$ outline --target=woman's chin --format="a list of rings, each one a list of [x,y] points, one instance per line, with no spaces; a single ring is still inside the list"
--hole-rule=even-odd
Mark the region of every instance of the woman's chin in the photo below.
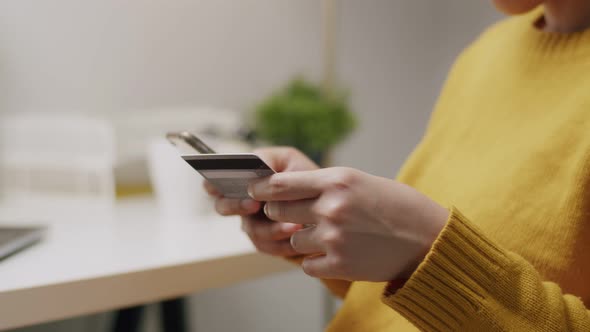
[[[494,3],[497,9],[504,13],[508,15],[516,15],[523,14],[532,10],[544,2],[541,0],[493,0]]]

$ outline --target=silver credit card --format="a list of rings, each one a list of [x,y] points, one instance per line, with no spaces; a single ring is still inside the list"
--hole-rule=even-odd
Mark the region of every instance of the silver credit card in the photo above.
[[[220,191],[224,197],[231,198],[249,198],[247,191],[248,184],[253,179],[266,177],[276,173],[270,167],[255,154],[248,154],[197,154],[183,155],[182,158]]]

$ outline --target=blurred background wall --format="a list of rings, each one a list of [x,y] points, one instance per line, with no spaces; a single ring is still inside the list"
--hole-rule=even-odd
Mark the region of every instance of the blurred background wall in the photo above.
[[[154,108],[208,106],[247,112],[255,103],[294,75],[302,73],[316,80],[321,70],[321,6],[318,0],[180,0],[91,1],[59,0],[48,1],[14,0],[0,2],[0,111],[5,112],[39,111],[54,112],[83,112],[116,119],[121,113]],[[353,108],[360,120],[360,129],[334,152],[333,164],[353,166],[375,174],[392,177],[421,136],[446,73],[455,56],[488,25],[499,18],[489,1],[441,0],[342,0],[339,5],[337,54],[339,83],[351,90]],[[319,285],[298,271],[219,290],[212,290],[193,297],[194,324],[200,331],[303,331],[320,331],[322,322]],[[101,331],[108,323],[108,314],[31,328],[26,331]]]

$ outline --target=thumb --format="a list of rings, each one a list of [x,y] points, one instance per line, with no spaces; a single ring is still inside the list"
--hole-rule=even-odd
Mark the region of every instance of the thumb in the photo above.
[[[260,157],[267,165],[277,172],[298,171],[310,170],[319,168],[317,165],[300,151],[291,147],[270,147],[268,148],[262,148],[254,150],[254,153]]]
[[[277,172],[282,172],[290,170],[289,168],[291,159],[293,159],[292,152],[294,149],[287,147],[271,147],[269,148],[262,148],[254,150],[254,153],[260,157],[267,165]]]

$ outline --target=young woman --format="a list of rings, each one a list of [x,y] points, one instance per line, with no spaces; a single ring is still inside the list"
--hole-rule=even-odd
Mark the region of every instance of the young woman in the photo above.
[[[323,279],[334,292],[344,298],[344,304],[329,327],[332,331],[590,331],[590,195],[590,29],[590,0],[496,0],[497,7],[510,14],[520,14],[492,27],[462,53],[451,71],[423,140],[408,160],[395,181],[344,168],[319,168],[297,151],[287,148],[260,149],[259,154],[280,173],[250,185],[251,200],[238,201],[217,197],[217,210],[224,215],[237,214],[243,216],[243,228],[261,252],[300,259],[305,273]],[[256,213],[261,207],[263,201],[265,218]],[[214,189],[206,185],[211,195],[217,195]]]

